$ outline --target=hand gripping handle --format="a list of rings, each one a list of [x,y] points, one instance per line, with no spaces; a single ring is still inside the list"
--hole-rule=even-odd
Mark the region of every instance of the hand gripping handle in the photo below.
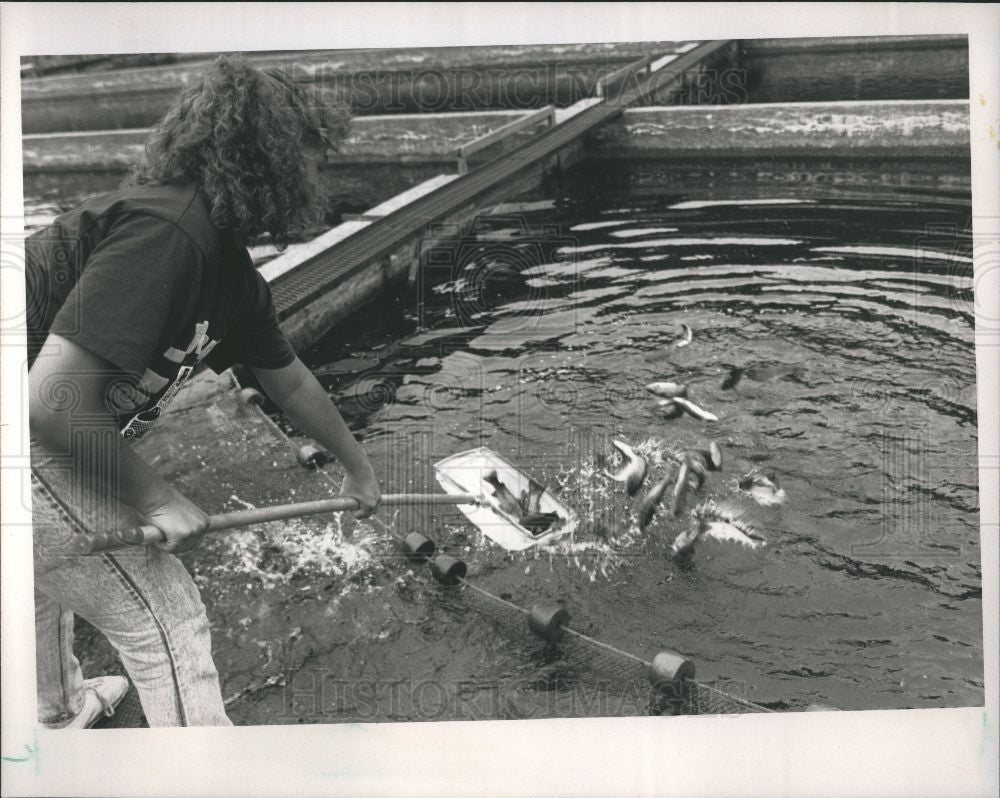
[[[324,513],[351,511],[360,509],[360,502],[347,496],[328,499],[244,510],[226,514],[210,516],[207,532],[212,532],[245,527],[260,523],[283,520]],[[71,545],[71,552],[83,555],[99,553],[134,545],[143,545],[166,540],[163,534],[156,526],[145,525],[132,528],[99,533],[78,535]],[[387,494],[382,496],[380,506],[453,504],[482,504],[483,497],[473,494]]]

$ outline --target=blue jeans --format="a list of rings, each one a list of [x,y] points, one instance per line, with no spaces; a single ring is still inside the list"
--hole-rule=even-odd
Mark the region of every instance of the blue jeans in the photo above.
[[[72,650],[74,613],[101,631],[116,649],[138,692],[149,726],[232,725],[225,712],[216,669],[212,658],[208,618],[197,588],[177,557],[153,547],[139,547],[86,556],[66,553],[66,543],[85,529],[77,512],[69,513],[55,496],[69,495],[55,489],[59,478],[46,471],[40,480],[33,471],[32,482],[37,682],[39,722],[53,725],[78,715],[84,702],[83,675]]]

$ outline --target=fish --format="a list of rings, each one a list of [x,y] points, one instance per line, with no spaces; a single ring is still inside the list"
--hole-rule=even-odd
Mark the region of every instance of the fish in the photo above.
[[[733,367],[721,385],[721,390],[728,390],[734,388],[741,380],[744,373],[744,369]]]
[[[708,454],[709,460],[713,467],[713,470],[718,471],[722,469],[724,462],[723,453],[720,446],[714,441],[710,441],[708,449]]]
[[[713,469],[710,462],[703,451],[699,450],[690,450],[685,453],[684,458],[685,463],[688,469],[688,478],[696,481],[695,487],[696,491],[702,487],[708,471]]]
[[[618,451],[625,461],[620,469],[613,474],[606,474],[613,480],[625,483],[626,491],[630,497],[635,495],[641,486],[647,472],[647,464],[645,459],[634,451],[628,444],[616,440],[611,443]]]
[[[747,529],[744,525],[739,525],[723,520],[705,521],[705,528],[701,535],[721,541],[730,541],[739,543],[753,549],[766,545],[764,540],[756,534],[748,534]]]
[[[721,541],[736,542],[754,549],[766,545],[765,539],[750,525],[734,514],[720,507],[714,501],[708,500],[691,512],[693,522],[690,528],[681,532],[672,543],[671,549],[674,556],[679,558],[691,555],[694,545],[703,537],[709,537]]]
[[[711,500],[707,500],[694,510],[692,514],[706,525],[702,535],[722,541],[734,541],[753,549],[766,545],[766,540],[752,525],[748,523],[739,515]]]
[[[718,417],[712,413],[703,409],[684,398],[678,396],[673,398],[672,401],[688,413],[697,418],[708,421],[718,421]]]
[[[540,503],[542,495],[545,491],[545,486],[533,479],[529,478],[529,487],[527,493],[527,500],[524,506],[524,510],[526,514],[540,513]]]
[[[688,556],[692,553],[694,546],[704,533],[706,526],[696,519],[686,530],[682,530],[675,538],[671,546],[671,552],[674,557],[679,559]]]
[[[698,482],[694,490],[700,489],[705,479],[705,475],[710,471],[718,471],[722,466],[722,450],[716,442],[712,440],[707,449],[688,449],[684,454],[684,461],[689,473],[694,475]]]
[[[529,479],[529,489],[522,493],[522,500],[518,500],[500,479],[495,469],[482,478],[494,488],[494,495],[499,509],[516,519],[520,524],[536,536],[540,535],[562,519],[556,512],[541,512],[539,508],[540,500],[545,488],[534,479]]]
[[[552,525],[562,520],[560,516],[554,512],[533,512],[523,515],[520,519],[520,523],[534,535],[536,536],[541,534],[548,530]]]
[[[688,388],[686,384],[667,381],[659,381],[650,383],[645,386],[646,390],[658,396],[663,397],[668,400],[678,396],[682,397],[686,397],[688,393]]]
[[[689,465],[685,460],[681,465],[672,495],[670,511],[671,515],[676,517],[679,512],[681,502],[684,494],[688,486],[689,472]]]
[[[752,471],[741,479],[738,484],[739,489],[747,493],[761,506],[771,506],[784,503],[786,496],[784,489],[780,486],[778,478],[774,471],[770,470],[766,472]]]
[[[715,441],[711,441],[707,449],[689,450],[685,454],[685,459],[691,468],[697,472],[699,476],[703,478],[708,471],[720,471],[723,465],[723,454],[721,449]]]
[[[668,472],[659,482],[655,483],[645,496],[640,500],[635,511],[637,517],[640,530],[645,530],[652,518],[671,480],[671,476]]]
[[[693,334],[689,325],[681,323],[676,330],[681,334],[675,342],[675,346],[679,348],[689,345],[693,339]]]
[[[482,479],[494,488],[494,493],[493,495],[497,502],[498,507],[504,512],[519,520],[524,515],[520,503],[503,482],[499,478],[497,471],[494,469],[483,477]]]
[[[804,373],[805,368],[799,365],[779,364],[759,364],[743,368],[733,366],[721,386],[724,391],[733,388],[745,377],[757,382],[767,382],[772,380],[789,378],[797,379]]]
[[[697,450],[693,449],[685,452],[672,498],[671,509],[671,514],[675,516],[679,513],[680,505],[686,490],[693,485],[694,490],[700,490],[703,485],[708,472],[720,470],[723,464],[723,452],[716,442],[711,441],[707,449]]]

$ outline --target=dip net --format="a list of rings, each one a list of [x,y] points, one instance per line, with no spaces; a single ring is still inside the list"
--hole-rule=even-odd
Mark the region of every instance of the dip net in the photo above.
[[[491,719],[757,713],[774,711],[738,696],[739,684],[699,681],[690,674],[670,681],[654,677],[654,662],[579,632],[567,617],[551,640],[542,636],[528,624],[534,609],[524,608],[486,589],[465,574],[453,579],[424,579],[411,583],[434,593],[425,599],[441,634],[460,647],[463,634],[486,651],[496,651],[491,677],[479,678],[471,656],[467,664],[458,651],[451,657],[471,672],[445,689],[466,710],[459,717]],[[137,444],[143,456],[184,493],[211,513],[328,498],[340,491],[335,467],[307,468],[299,465],[305,440],[297,438],[268,415],[266,401],[261,406],[229,373],[219,380],[197,380],[182,391],[176,407]],[[426,573],[427,561],[400,548],[400,529],[433,529],[417,509],[400,519],[356,521],[350,513],[306,517],[289,522],[274,522],[208,536],[196,556],[184,559],[205,593],[222,580],[244,575],[275,589],[274,596],[288,596],[297,574],[336,576],[345,584],[364,584],[367,574],[397,575],[395,584],[410,585],[407,575]],[[260,700],[267,691],[290,688],[309,656],[288,656],[279,667],[248,667],[248,677],[225,682],[224,695],[228,708]],[[382,483],[406,491],[408,484],[430,485],[430,457],[404,450],[388,460]],[[214,627],[237,625],[234,613],[248,601],[238,593],[230,598],[206,598]],[[134,687],[113,717],[101,722],[105,727],[145,725]],[[428,719],[402,713],[372,720]],[[206,414],[212,430],[206,437],[203,419],[194,424],[195,414]],[[324,716],[320,722],[335,722],[344,718]],[[345,594],[336,596],[330,604],[351,598]],[[456,719],[454,713],[433,719]]]

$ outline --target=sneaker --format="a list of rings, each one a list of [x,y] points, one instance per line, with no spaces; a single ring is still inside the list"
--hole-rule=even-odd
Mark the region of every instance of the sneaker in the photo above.
[[[127,678],[122,676],[106,676],[84,680],[84,692],[85,696],[83,708],[73,719],[62,725],[48,727],[59,729],[82,729],[91,728],[102,716],[109,717],[113,716],[115,708],[121,703],[129,689],[129,682]]]

